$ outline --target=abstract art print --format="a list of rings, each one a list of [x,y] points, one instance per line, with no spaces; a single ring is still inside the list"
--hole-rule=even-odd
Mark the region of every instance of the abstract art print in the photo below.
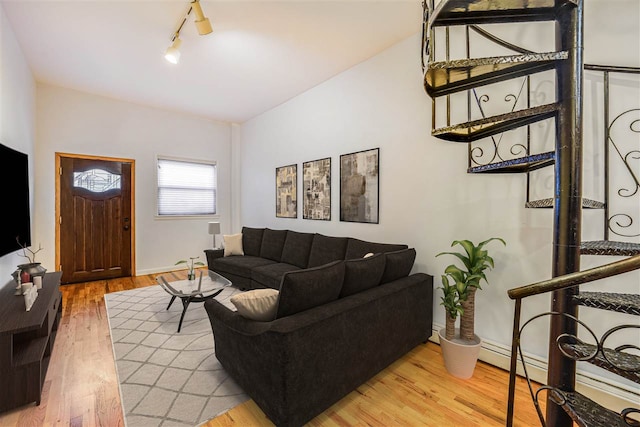
[[[379,148],[347,154],[340,156],[340,220],[348,222],[378,223],[379,205]]]
[[[331,158],[327,158],[303,163],[303,219],[326,220],[331,220]]]
[[[276,168],[276,217],[285,218],[297,218],[297,165],[295,164]]]

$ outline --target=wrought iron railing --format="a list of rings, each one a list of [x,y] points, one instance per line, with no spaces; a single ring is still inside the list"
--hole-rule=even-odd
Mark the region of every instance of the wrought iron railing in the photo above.
[[[521,308],[523,299],[532,296],[576,287],[582,284],[607,278],[640,269],[640,255],[583,271],[568,274],[525,286],[509,290],[508,295],[515,303],[510,369],[507,416],[507,427],[511,427],[513,423],[515,387],[516,383],[518,356],[520,356],[520,361],[528,387],[542,426],[546,426],[545,420],[539,404],[538,394],[543,390],[551,390],[556,393],[555,399],[561,399],[561,394],[556,390],[546,386],[542,386],[535,390],[526,367],[525,357],[521,347],[521,338],[523,329],[534,320],[546,316],[564,316],[585,327],[597,342],[595,353],[578,356],[575,360],[587,361],[593,359],[597,353],[604,353],[604,348],[603,344],[607,337],[622,327],[627,328],[638,328],[638,325],[623,325],[611,329],[604,334],[602,339],[598,340],[592,329],[575,317],[565,313],[549,312],[539,314],[533,317],[521,326]],[[574,334],[564,334],[559,336],[556,342],[561,352],[567,356],[572,357],[563,348],[564,343],[579,339]],[[621,351],[631,348],[640,349],[636,342],[625,346],[619,346],[614,350]],[[634,412],[640,413],[640,411],[631,409],[624,412],[624,417],[630,420],[629,415]],[[621,366],[622,370],[640,371],[640,367],[636,366],[631,369]],[[619,363],[613,361],[614,367]],[[606,354],[605,357],[612,358]]]
[[[603,116],[604,130],[604,156],[605,172],[604,179],[605,219],[603,233],[605,240],[611,240],[611,234],[624,238],[640,237],[640,229],[637,225],[640,221],[640,209],[635,212],[615,212],[611,202],[612,193],[621,198],[629,199],[634,198],[639,201],[634,206],[640,206],[640,167],[636,172],[631,164],[634,160],[640,162],[640,146],[633,143],[627,145],[618,137],[624,132],[629,132],[632,137],[634,133],[640,139],[640,105],[634,108],[628,108],[612,117],[611,100],[611,74],[637,75],[640,79],[640,67],[629,67],[594,65],[585,64],[585,70],[602,73]],[[612,185],[609,167],[614,160],[618,161],[617,169],[625,172],[626,180],[618,180],[616,185]],[[636,90],[636,100],[640,95],[640,85]],[[639,229],[634,231],[634,226]]]

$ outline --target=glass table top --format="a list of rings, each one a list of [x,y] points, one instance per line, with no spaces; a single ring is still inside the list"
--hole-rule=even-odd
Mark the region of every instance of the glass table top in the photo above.
[[[175,281],[170,275],[161,275],[156,278],[157,282],[165,291],[171,295],[180,297],[197,296],[205,297],[233,284],[224,277],[213,271],[209,270],[205,272],[204,270],[198,270],[196,280],[179,280]]]

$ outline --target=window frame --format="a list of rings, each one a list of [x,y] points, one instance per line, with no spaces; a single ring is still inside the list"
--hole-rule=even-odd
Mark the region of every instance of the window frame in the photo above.
[[[217,161],[213,160],[189,158],[163,155],[155,155],[155,210],[154,215],[155,219],[162,220],[196,219],[220,219],[219,208],[219,201],[218,196],[219,192],[218,183],[218,166]],[[215,181],[215,214],[204,214],[188,215],[184,214],[180,215],[163,215],[159,214],[159,192],[160,188],[158,178],[159,163],[163,160],[182,162],[189,163],[210,165],[214,167]]]

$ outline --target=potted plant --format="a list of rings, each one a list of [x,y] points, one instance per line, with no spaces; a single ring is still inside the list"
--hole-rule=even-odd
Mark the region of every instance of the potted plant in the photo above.
[[[200,257],[190,257],[189,260],[180,260],[174,264],[176,265],[183,264],[187,264],[188,270],[188,280],[195,280],[196,277],[195,272],[195,267],[198,266],[204,266],[205,264],[199,261],[195,261]]]
[[[446,324],[444,330],[439,330],[439,335],[442,352],[446,368],[452,375],[465,379],[471,377],[475,368],[482,340],[475,333],[475,294],[477,290],[482,288],[480,284],[483,279],[488,284],[485,270],[494,268],[494,260],[483,247],[494,239],[506,245],[505,241],[497,236],[476,244],[468,240],[454,240],[451,246],[461,245],[465,252],[441,252],[435,256],[448,254],[457,257],[463,264],[462,268],[454,264],[447,266],[442,277],[442,289],[441,305],[445,306],[446,316]],[[460,326],[458,335],[455,323],[460,316]]]

